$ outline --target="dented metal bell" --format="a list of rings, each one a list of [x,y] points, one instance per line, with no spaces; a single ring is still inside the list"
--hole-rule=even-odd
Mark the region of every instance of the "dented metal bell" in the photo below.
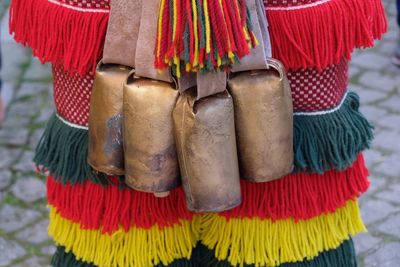
[[[194,88],[181,93],[173,113],[176,140],[183,186],[186,194],[188,209],[195,212],[219,212],[236,207],[241,203],[240,181],[236,145],[233,104],[232,99],[227,91],[204,98],[196,101],[196,94]]]
[[[146,78],[139,78],[131,75],[124,87],[123,122],[123,128],[125,159],[125,181],[128,186],[136,190],[155,193],[155,195],[160,197],[168,195],[168,191],[173,189],[180,185],[180,180],[179,167],[173,130],[172,112],[177,100],[179,94],[173,84]]]
[[[282,65],[278,60],[269,59],[268,62],[270,68],[266,70],[258,70],[241,72],[232,75],[228,81],[228,87],[234,101],[236,130],[240,165],[241,177],[254,182],[265,182],[280,178],[285,175],[289,174],[293,169],[293,162],[294,158],[293,147],[293,111],[290,87]]]
[[[122,136],[122,117],[123,85],[131,69],[125,66],[110,64],[103,64],[100,62],[96,69],[95,79],[90,102],[89,129],[89,140],[88,163],[96,170],[111,175],[124,175],[124,158]]]

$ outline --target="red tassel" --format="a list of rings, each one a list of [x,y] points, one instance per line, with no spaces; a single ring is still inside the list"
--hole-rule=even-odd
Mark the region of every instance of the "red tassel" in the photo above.
[[[66,70],[83,75],[90,71],[94,71],[98,60],[101,58],[105,36],[108,20],[108,10],[104,9],[98,9],[98,12],[87,12],[84,8],[74,9],[49,2],[48,0],[12,0],[10,8],[10,20],[9,24],[10,30],[17,42],[30,46],[33,51],[33,55],[38,57],[42,63],[49,62],[58,65],[63,65]]]
[[[320,70],[332,64],[337,64],[342,57],[349,59],[354,48],[364,48],[374,46],[374,39],[380,39],[383,33],[387,31],[387,22],[381,0],[333,0],[318,4],[319,1],[309,4],[300,4],[294,7],[290,7],[283,4],[280,7],[267,3],[272,0],[267,0],[265,3],[271,37],[273,56],[283,62],[286,67],[291,69],[306,68],[316,68]]]
[[[86,229],[97,229],[103,225],[103,231],[110,233],[117,230],[120,224],[127,230],[133,225],[147,229],[156,224],[163,227],[178,223],[182,219],[191,220],[193,215],[186,207],[186,200],[182,188],[172,191],[169,197],[163,198],[157,198],[152,194],[140,192],[129,189],[120,189],[118,185],[103,187],[88,181],[82,184],[64,186],[49,176],[47,183],[48,197],[49,204],[57,208],[58,212],[64,217],[80,224]],[[283,219],[291,217],[297,220],[311,218],[324,213],[332,212],[341,207],[350,199],[354,199],[367,190],[369,185],[367,177],[368,173],[361,154],[357,161],[350,167],[344,171],[329,171],[322,175],[301,173],[289,175],[279,180],[267,183],[252,183],[242,180],[241,184],[242,188],[243,200],[242,204],[235,209],[219,214],[227,218],[248,217],[270,218],[274,220]]]

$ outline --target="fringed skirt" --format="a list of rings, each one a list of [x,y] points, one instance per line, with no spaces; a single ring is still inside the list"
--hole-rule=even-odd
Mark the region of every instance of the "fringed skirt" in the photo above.
[[[282,61],[287,69],[293,96],[295,169],[293,173],[275,181],[257,184],[241,180],[243,202],[239,207],[217,214],[195,214],[187,210],[183,188],[176,188],[167,198],[157,198],[151,194],[135,191],[125,186],[123,177],[110,177],[93,171],[87,163],[89,101],[93,82],[93,69],[101,56],[109,11],[109,0],[12,0],[10,26],[16,40],[31,47],[34,54],[44,62],[51,62],[53,66],[56,112],[50,119],[36,152],[35,161],[40,169],[48,174],[47,186],[50,215],[49,233],[58,247],[52,261],[54,267],[92,266],[113,267],[192,266],[316,266],[349,267],[356,266],[355,252],[350,236],[365,231],[356,199],[369,188],[368,173],[361,152],[368,148],[373,137],[372,127],[359,111],[359,97],[353,92],[347,91],[349,59],[354,48],[369,47],[386,31],[386,22],[381,0],[265,0],[274,57]]]

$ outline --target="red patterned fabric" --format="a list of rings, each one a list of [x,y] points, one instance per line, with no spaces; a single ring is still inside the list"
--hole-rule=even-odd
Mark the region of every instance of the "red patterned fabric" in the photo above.
[[[288,72],[288,77],[292,92],[294,111],[317,111],[329,109],[338,105],[346,91],[348,79],[348,60],[343,58],[340,63],[331,65],[321,71],[317,71],[316,69],[302,69]]]
[[[67,72],[61,67],[57,66],[53,66],[54,94],[57,113],[72,123],[87,126],[88,124],[89,108],[91,91],[93,84],[93,75],[89,74],[83,77],[77,74],[71,74]]]
[[[266,7],[285,7],[296,6],[314,3],[324,1],[322,0],[264,0]]]
[[[110,0],[53,0],[51,1],[57,2],[68,5],[76,7],[85,8],[106,9],[110,9]]]

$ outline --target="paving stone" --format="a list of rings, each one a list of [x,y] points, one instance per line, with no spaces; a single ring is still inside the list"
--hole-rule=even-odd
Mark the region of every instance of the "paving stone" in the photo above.
[[[3,146],[0,145],[0,169],[8,167],[10,163],[14,162],[15,161],[17,156],[20,152],[19,150],[7,148],[7,149]],[[0,131],[1,133],[1,129]]]
[[[16,233],[16,237],[22,241],[23,241],[35,244],[39,244],[45,241],[50,240],[50,238],[47,233],[47,229],[49,222],[48,220],[45,220],[38,223],[37,223],[31,227],[26,228],[21,231],[17,234]]]
[[[18,161],[12,168],[15,170],[21,171],[24,172],[30,172],[35,171],[35,167],[36,167],[35,163],[33,161],[34,156],[34,152],[32,151],[25,151]]]
[[[51,74],[51,68],[50,64],[42,64],[38,59],[34,58],[33,58],[29,67],[24,77],[25,81],[27,79],[35,80],[40,79],[46,79],[50,78]]]
[[[8,129],[7,131],[1,130],[0,133],[0,145],[20,146],[21,146],[27,143],[29,133],[27,129],[21,128],[19,129]]]
[[[45,198],[46,194],[45,183],[37,178],[35,178],[31,177],[31,178],[22,179],[18,179],[16,183],[12,186],[11,190],[14,195],[18,198],[27,203],[29,203]]]
[[[361,85],[372,89],[386,92],[390,92],[392,91],[400,85],[398,76],[395,78],[388,75],[379,73],[375,71],[368,71],[363,73],[360,77],[359,81]]]
[[[381,100],[382,100],[387,97],[387,94],[385,92],[374,90],[366,89],[363,87],[356,85],[351,85],[350,84],[349,89],[356,92],[360,97],[361,106],[362,105],[367,105],[367,104]]]
[[[30,96],[35,96],[44,92],[47,92],[49,87],[47,84],[37,83],[23,83],[19,89],[17,93],[16,97],[19,98]]]
[[[387,109],[392,110],[390,111],[400,113],[400,96],[395,95],[397,96],[392,96],[388,99],[380,103],[379,106],[384,108]],[[400,86],[400,81],[399,84]]]
[[[13,266],[14,267],[50,267],[49,262],[50,264],[49,259],[45,258],[39,258],[35,256],[28,259],[22,263],[19,263]]]
[[[376,134],[375,133],[375,138],[373,142],[373,147],[378,148],[385,149],[389,151],[400,151],[400,149],[399,134],[392,131],[382,130],[382,131]]]
[[[369,233],[363,233],[353,237],[353,240],[355,245],[356,251],[358,254],[362,254],[378,246],[378,245],[382,240],[373,236]]]
[[[374,169],[376,171],[384,174],[388,176],[395,177],[397,178],[400,177],[400,163],[399,165],[400,159],[400,155],[396,154],[393,154],[388,157]]]
[[[376,196],[377,197],[387,201],[392,202],[399,204],[400,204],[400,184],[391,184],[388,189],[384,191],[378,193]],[[400,223],[399,225],[399,230],[400,228]],[[398,178],[397,176],[396,178]],[[399,236],[400,238],[400,235]]]
[[[371,225],[376,222],[381,220],[387,217],[392,213],[398,211],[399,209],[388,203],[385,201],[372,199],[365,203],[366,204],[361,205],[361,212],[363,216],[362,216],[367,226]]]
[[[394,237],[400,238],[400,214],[397,214],[397,215],[389,217],[382,223],[377,226],[378,231],[382,232],[388,235],[390,235]]]
[[[8,170],[0,170],[0,190],[4,189],[10,185],[11,181],[12,173]]]
[[[366,267],[390,267],[399,266],[400,260],[400,243],[391,242],[382,246],[380,249],[373,253],[369,255],[365,258]]]
[[[5,240],[4,238],[0,237],[0,266],[6,266],[12,263],[13,261],[26,255],[26,250],[25,252],[24,248],[14,241],[10,240]]]
[[[386,156],[384,156],[382,152],[376,150],[370,149],[363,152],[364,159],[366,163],[367,166],[371,166],[375,164],[383,162],[386,158]]]
[[[352,60],[352,64],[353,64],[366,69],[379,71],[383,69],[386,65],[390,64],[387,59],[383,57],[379,54],[375,52],[369,52],[367,53],[362,53],[353,57]]]
[[[370,121],[374,123],[375,123],[381,118],[387,114],[387,111],[377,107],[368,105],[362,105],[360,109],[361,113]]]
[[[50,246],[46,246],[41,249],[41,253],[44,253],[42,254],[47,255],[52,256],[56,251],[56,246],[52,245]]]
[[[40,217],[40,213],[36,211],[17,207],[6,204],[0,210],[0,229],[7,233],[10,233],[18,229],[35,220]]]
[[[399,133],[400,133],[400,115],[396,114],[389,114],[385,116],[380,118],[377,122],[377,124],[386,128],[389,128],[394,130]]]

